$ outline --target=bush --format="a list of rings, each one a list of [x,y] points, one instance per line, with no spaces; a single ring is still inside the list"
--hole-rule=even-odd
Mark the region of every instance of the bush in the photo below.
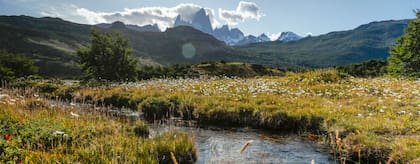
[[[297,74],[291,74],[290,79],[291,77],[291,82],[297,82],[295,81],[307,83],[309,85],[313,85],[323,83],[339,83],[347,80],[349,76],[347,74],[340,72],[335,69],[328,69],[324,70],[315,70]]]
[[[90,44],[88,48],[83,48],[79,49],[77,53],[80,58],[80,64],[82,65],[82,69],[88,74],[89,78],[99,80],[103,79],[113,81],[133,81],[137,80],[137,66],[138,60],[130,55],[133,49],[128,48],[128,41],[124,39],[119,35],[113,36],[109,33],[102,34],[95,30],[91,31],[92,36]]]
[[[116,93],[118,94],[113,94],[109,97],[105,97],[103,100],[103,103],[106,105],[111,105],[117,107],[121,107],[119,108],[125,107],[129,108],[133,110],[135,110],[137,106],[137,101],[133,100],[133,99],[130,94],[126,93]]]
[[[11,54],[4,50],[0,50],[0,80],[3,80],[10,81],[20,77],[23,77],[36,74],[38,72],[38,68],[34,66],[34,64],[32,60],[23,56]]]
[[[179,104],[179,100],[178,99],[174,97],[170,98],[162,97],[149,97],[140,103],[138,108],[142,110],[143,113],[145,118],[150,121],[153,120],[160,120],[165,118],[169,118],[170,116],[175,114],[177,109],[178,109]]]
[[[149,131],[149,127],[145,124],[142,122],[139,122],[135,123],[131,129],[132,132],[137,136],[142,137],[146,137],[146,138],[148,137],[150,132]]]
[[[181,133],[165,133],[165,134],[157,136],[155,139],[156,145],[156,149],[159,163],[173,163],[172,158],[171,152],[174,153],[174,157],[178,163],[192,164],[193,162],[194,164],[197,159],[197,153],[193,143],[189,138],[187,134]],[[168,141],[170,141],[169,145]]]
[[[408,26],[405,30],[405,34],[399,38],[395,46],[391,48],[390,55],[391,55],[387,62],[389,62],[388,71],[391,75],[395,77],[400,76],[404,76],[414,78],[420,78],[420,10],[417,10],[416,17],[417,15],[417,19],[411,21]]]
[[[358,64],[354,64],[343,66],[338,66],[337,69],[341,72],[346,73],[353,76],[358,77],[374,77],[381,76],[386,74],[386,68],[388,63],[386,61],[378,60],[371,60]]]

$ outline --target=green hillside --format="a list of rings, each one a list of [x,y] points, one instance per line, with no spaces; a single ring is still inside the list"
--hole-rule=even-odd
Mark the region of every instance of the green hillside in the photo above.
[[[401,20],[399,21],[391,21],[375,22],[361,26],[353,30],[336,32],[314,37],[309,37],[293,42],[269,42],[237,47],[228,46],[209,35],[189,27],[179,27],[171,28],[164,32],[140,32],[128,29],[123,23],[114,23],[111,28],[101,30],[109,32],[117,32],[129,40],[130,45],[134,50],[133,55],[140,58],[140,64],[147,65],[193,64],[208,61],[223,61],[242,62],[268,65],[281,68],[297,68],[301,67],[312,68],[358,63],[372,59],[387,59],[389,48],[402,33],[409,20]],[[90,35],[90,30],[93,26],[73,23],[57,18],[36,18],[25,16],[0,16],[0,48],[15,54],[22,54],[34,59],[36,65],[40,67],[40,74],[50,76],[72,76],[81,74],[77,62],[76,49],[87,45]]]
[[[342,65],[354,63],[358,63],[372,59],[386,59],[389,55],[388,50],[395,42],[397,38],[403,34],[404,29],[410,20],[400,20],[398,21],[389,21],[375,22],[360,26],[353,30],[337,32],[332,32],[324,35],[313,37],[309,37],[293,42],[273,42],[254,44],[246,46],[236,47],[240,50],[246,51],[248,56],[258,57],[259,64],[265,64],[280,67],[298,67],[311,68],[326,67],[338,65]]]
[[[80,70],[76,66],[76,60],[75,50],[79,47],[85,44],[88,40],[90,26],[77,24],[65,21],[55,18],[36,18],[24,16],[0,16],[0,49],[5,49],[12,53],[23,54],[35,60],[36,65],[40,67],[40,74],[45,75],[63,75],[70,76],[80,74]]]
[[[128,39],[130,45],[134,50],[134,55],[137,56],[151,59],[156,62],[164,65],[173,64],[183,64],[200,63],[204,61],[216,61],[221,60],[234,61],[242,58],[241,54],[231,47],[227,46],[222,42],[214,38],[210,35],[206,34],[191,27],[183,26],[168,29],[164,32],[140,32],[128,29],[122,24],[118,23],[114,23],[110,29],[106,29],[105,31],[117,32],[121,33],[123,37]],[[187,46],[194,47],[195,51],[195,55],[191,56],[191,57],[183,55],[183,46]]]
[[[12,53],[23,54],[35,60],[36,65],[40,67],[40,74],[54,76],[72,76],[81,74],[77,64],[76,50],[82,46],[86,46],[90,36],[90,30],[94,26],[71,23],[58,18],[36,18],[24,16],[0,16],[0,45],[0,49],[5,49]],[[231,47],[229,47],[207,34],[201,32],[190,27],[178,27],[169,29],[165,32],[140,32],[128,29],[124,24],[114,23],[110,29],[102,29],[103,31],[121,33],[121,35],[129,40],[130,45],[134,50],[133,56],[142,57],[141,64],[160,65],[190,63],[200,63],[204,61],[224,60],[229,61],[235,61],[243,57],[236,54],[241,54]],[[195,48],[194,56],[186,57],[182,56],[182,48],[185,44]]]

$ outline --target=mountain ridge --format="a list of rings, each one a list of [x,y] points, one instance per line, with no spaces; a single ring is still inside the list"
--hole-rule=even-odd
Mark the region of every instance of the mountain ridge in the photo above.
[[[218,28],[213,29],[211,24],[210,17],[202,7],[200,10],[195,13],[191,22],[182,19],[182,15],[177,16],[174,23],[174,27],[181,26],[189,26],[199,30],[206,33],[213,35],[217,39],[224,42],[228,45],[243,45],[262,42],[268,42],[272,40],[263,33],[258,36],[249,35],[245,36],[243,32],[239,28],[234,28],[230,29],[228,25],[224,25]],[[296,34],[292,32],[293,36],[291,37],[285,36],[280,41],[296,41],[302,38]]]
[[[373,59],[387,60],[389,53],[389,49],[403,33],[410,20],[407,19],[403,20],[390,20],[373,22],[359,26],[351,30],[341,31],[336,31],[316,36],[309,36],[293,42],[275,42],[257,43],[244,46],[238,46],[237,49],[247,52],[247,56],[258,56],[258,59],[265,62],[258,64],[265,64],[275,66],[298,68],[319,68],[357,63]]]
[[[386,59],[389,55],[388,50],[402,34],[409,20],[390,20],[369,23],[347,31],[332,32],[318,36],[309,36],[293,42],[275,42],[275,41],[256,43],[240,46],[228,46],[211,35],[187,26],[170,28],[163,32],[140,32],[129,28],[124,23],[118,24],[115,28],[101,29],[101,31],[121,33],[123,37],[128,39],[134,56],[140,58],[141,65],[160,65],[200,63],[206,61],[222,61],[243,62],[268,65],[278,68],[320,68],[361,62],[372,59]],[[76,50],[87,45],[89,41],[91,28],[96,28],[96,26],[86,25],[74,23],[57,18],[36,18],[25,16],[0,16],[0,49],[6,49],[12,53],[25,55],[33,59],[40,69],[42,75],[63,76],[69,76],[80,75],[80,70],[77,65],[77,59]],[[192,45],[196,53],[194,57],[188,58],[182,55],[182,48],[186,45]],[[226,25],[225,29],[230,29]]]

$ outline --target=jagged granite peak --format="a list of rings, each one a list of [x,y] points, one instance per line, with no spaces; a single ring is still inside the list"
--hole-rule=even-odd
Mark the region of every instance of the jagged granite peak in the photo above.
[[[268,42],[272,40],[264,33],[262,34],[259,36],[258,35],[258,39],[262,42]]]
[[[278,39],[277,40],[277,41],[288,42],[292,41],[296,41],[302,38],[302,37],[298,35],[295,33],[288,31],[286,32],[282,32]]]
[[[245,38],[243,32],[236,28],[230,29],[228,25],[223,25],[222,27],[218,28],[215,29],[212,34],[215,38],[219,40],[224,42],[229,45],[234,45]]]
[[[239,41],[236,45],[246,45],[254,43],[257,43],[268,42],[272,40],[264,33],[258,36],[258,37],[251,35],[246,36],[243,40]]]
[[[174,27],[179,26],[190,26],[192,25],[188,22],[183,20],[181,16],[182,15],[178,15],[176,18],[174,25]]]
[[[236,45],[246,45],[254,43],[257,43],[261,41],[258,39],[258,37],[251,35],[249,35],[247,36],[242,40],[236,43]]]
[[[209,33],[209,34],[213,32],[213,30],[210,19],[209,15],[207,15],[205,10],[202,7],[194,16],[192,22],[192,26],[204,32]]]
[[[178,15],[175,20],[174,25],[174,27],[179,26],[190,26],[196,29],[206,33],[211,34],[213,31],[209,15],[206,12],[204,8],[201,8],[200,10],[195,13],[191,21],[189,22],[185,20],[182,19],[182,15]]]

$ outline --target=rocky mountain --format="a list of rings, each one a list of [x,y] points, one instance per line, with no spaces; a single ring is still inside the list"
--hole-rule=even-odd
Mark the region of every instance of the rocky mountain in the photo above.
[[[243,38],[255,43],[241,46],[229,46],[210,35],[190,27],[174,27],[162,32],[142,32],[130,29],[128,25],[117,22],[106,28],[99,28],[103,31],[118,33],[129,40],[130,47],[134,50],[133,55],[141,59],[142,64],[152,63],[163,65],[190,63],[200,63],[206,61],[234,61],[260,64],[283,68],[318,68],[364,62],[371,59],[386,59],[389,55],[389,49],[401,35],[410,20],[391,20],[387,21],[374,22],[360,26],[352,30],[333,32],[324,35],[307,37],[291,42],[264,42],[267,36],[262,35],[258,37],[248,36]],[[4,49],[12,53],[25,55],[33,59],[36,65],[40,67],[41,75],[58,76],[72,76],[80,74],[80,69],[78,68],[76,50],[88,44],[90,36],[90,29],[97,26],[84,25],[70,22],[57,18],[44,17],[38,18],[23,16],[0,16],[0,49]],[[186,45],[195,49],[193,56],[185,57],[182,50]],[[219,31],[240,32],[223,26]]]
[[[386,60],[389,56],[389,52],[390,48],[403,33],[405,28],[410,20],[390,20],[388,21],[374,22],[360,26],[352,30],[333,32],[318,36],[313,36],[307,37],[291,42],[284,41],[280,42],[268,42],[252,44],[244,46],[237,47],[239,50],[247,52],[247,56],[257,57],[261,64],[271,65],[276,67],[307,68],[319,68],[357,63],[373,59]]]
[[[174,27],[181,26],[190,26],[196,29],[206,33],[211,34],[213,33],[213,29],[211,23],[209,15],[206,13],[205,9],[201,8],[198,12],[194,14],[193,18],[190,22],[186,20],[183,20],[182,16],[180,15],[178,15],[175,21],[174,26]]]
[[[264,34],[261,34],[261,35],[257,37],[252,35],[250,35],[246,36],[243,40],[240,41],[235,44],[236,46],[240,46],[256,43],[270,42],[271,41],[269,37]]]
[[[218,28],[215,29],[212,34],[215,38],[221,41],[223,41],[228,45],[235,45],[240,41],[241,41],[246,38],[245,37],[243,33],[243,32],[236,28],[230,29],[228,25],[223,25],[222,27]]]
[[[45,18],[37,18],[25,16],[0,16],[0,49],[4,49],[12,53],[21,54],[33,59],[35,63],[40,69],[40,74],[50,76],[71,76],[80,75],[81,71],[77,63],[78,58],[76,54],[77,49],[81,47],[87,46],[90,36],[90,29],[99,26],[84,25],[70,22],[57,18],[43,17]],[[137,30],[133,30],[130,25],[126,25],[121,22],[115,22],[112,24],[101,24],[99,30],[115,33],[120,33],[123,37],[128,39],[131,48],[133,48],[133,55],[141,59],[141,64],[156,64],[160,65],[190,63],[200,63],[204,61],[237,61],[241,58],[238,52],[233,48],[227,46],[222,42],[209,35],[190,27],[177,27],[168,29],[163,32],[144,32]],[[195,56],[187,58],[182,54],[182,47],[187,44],[195,48]]]
[[[267,35],[263,33],[263,35],[262,33],[259,37],[258,35],[258,39],[261,41],[259,42],[268,42],[272,40],[267,36]]]
[[[117,21],[111,24],[107,23],[96,24],[95,26],[100,28],[107,29],[112,27],[113,26],[121,26],[121,23],[125,29],[126,28],[140,32],[161,32],[157,24],[141,26],[133,25],[125,25],[123,22]]]
[[[195,13],[192,20],[191,21],[185,20],[183,19],[181,15],[178,15],[175,21],[174,26],[174,27],[181,26],[189,26],[209,34],[213,36],[217,39],[224,42],[228,45],[242,45],[254,43],[264,42],[271,41],[265,34],[261,34],[261,35],[257,37],[253,36],[247,36],[246,38],[242,31],[237,28],[234,28],[230,29],[228,25],[224,25],[221,27],[213,30],[212,27],[209,15],[208,15],[204,9],[200,9],[197,13]]]
[[[303,38],[303,37],[300,36],[294,33],[289,31],[290,32],[282,32],[278,39],[275,41],[285,42],[296,41]]]

